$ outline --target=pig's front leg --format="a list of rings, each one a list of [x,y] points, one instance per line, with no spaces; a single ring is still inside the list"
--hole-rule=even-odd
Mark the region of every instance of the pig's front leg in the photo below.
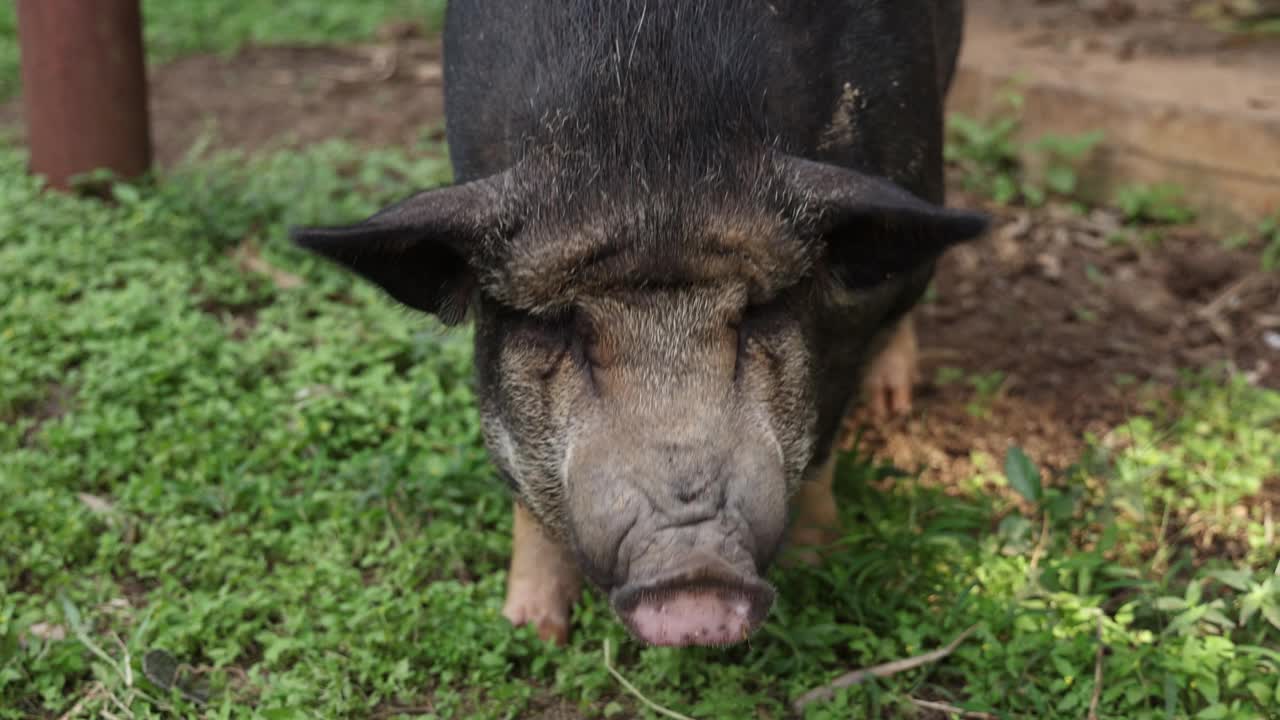
[[[581,593],[581,575],[569,551],[550,538],[540,524],[518,501],[515,505],[512,555],[503,614],[514,626],[533,625],[540,638],[562,644],[567,643],[571,608]]]
[[[789,532],[787,544],[791,551],[787,560],[813,565],[821,563],[821,549],[838,539],[838,516],[836,503],[832,490],[836,459],[834,453],[812,478],[803,482],[792,499],[793,519]]]
[[[908,413],[911,409],[913,385],[918,376],[918,347],[911,313],[907,314],[900,321],[883,349],[874,359],[865,378],[864,385],[867,400],[875,416],[882,419]]]

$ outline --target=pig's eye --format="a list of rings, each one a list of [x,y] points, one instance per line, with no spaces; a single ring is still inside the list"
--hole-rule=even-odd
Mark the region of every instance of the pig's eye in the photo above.
[[[591,364],[590,349],[596,340],[595,330],[592,324],[585,314],[580,311],[572,311],[566,321],[573,352],[580,363]]]
[[[569,333],[572,352],[580,365],[588,370],[607,367],[612,363],[612,359],[600,336],[595,324],[587,314],[579,310],[574,310],[566,322]]]
[[[528,358],[540,358],[544,361],[538,368],[537,373],[545,378],[549,378],[557,372],[562,365],[571,359],[571,337],[560,319],[511,310],[506,316],[506,322],[502,332],[505,342],[516,352],[521,353]]]

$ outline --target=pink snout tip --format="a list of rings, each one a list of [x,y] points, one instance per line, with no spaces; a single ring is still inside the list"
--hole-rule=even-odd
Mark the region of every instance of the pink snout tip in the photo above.
[[[629,604],[624,600],[618,603],[620,616],[637,639],[654,646],[726,646],[746,640],[763,622],[773,602],[774,591],[762,584],[737,587],[696,584],[627,593],[633,600]]]

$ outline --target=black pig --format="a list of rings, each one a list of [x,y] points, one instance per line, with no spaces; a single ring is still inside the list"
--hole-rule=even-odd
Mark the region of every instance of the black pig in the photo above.
[[[831,490],[832,448],[843,414],[864,383],[876,407],[901,412],[909,402],[915,343],[909,316],[946,247],[981,234],[984,216],[943,208],[942,105],[960,44],[962,0],[454,0],[448,7],[445,35],[446,122],[457,184],[417,194],[352,227],[297,229],[295,241],[378,284],[397,300],[453,324],[474,316],[476,377],[487,442],[495,465],[517,495],[514,547],[504,615],[563,642],[584,573],[637,638],[656,645],[729,644],[744,639],[764,622],[775,595],[762,576],[784,540],[791,501],[793,545],[819,546],[836,517]]]

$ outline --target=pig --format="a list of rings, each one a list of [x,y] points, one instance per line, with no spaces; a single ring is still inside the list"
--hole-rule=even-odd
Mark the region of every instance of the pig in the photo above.
[[[909,408],[916,342],[910,317],[945,249],[983,234],[986,216],[944,206],[943,105],[960,46],[963,0],[452,0],[443,30],[446,124],[454,184],[417,193],[354,225],[293,229],[294,242],[383,288],[391,299],[450,324],[473,320],[476,394],[491,462],[515,494],[513,549],[503,615],[515,625],[532,624],[542,638],[564,643],[585,576],[637,640],[655,646],[728,645],[747,639],[767,618],[776,594],[764,575],[784,544],[817,556],[838,522],[832,493],[833,447],[846,412],[865,386],[872,407],[896,414]]]

